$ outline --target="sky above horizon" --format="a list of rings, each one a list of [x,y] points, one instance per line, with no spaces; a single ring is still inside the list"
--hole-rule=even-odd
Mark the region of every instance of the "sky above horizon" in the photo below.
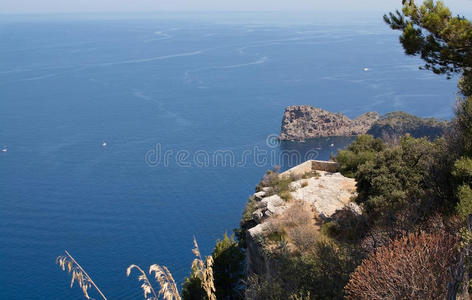
[[[171,11],[315,11],[351,11],[355,12],[364,11],[390,11],[401,7],[401,0],[363,0],[359,1],[347,0],[333,0],[329,1],[313,0],[227,0],[220,1],[212,0],[94,0],[78,0],[74,1],[60,0],[2,0],[0,3],[0,13],[92,13],[115,12],[148,12]],[[472,0],[445,0],[444,2],[456,13],[468,12],[472,11]]]

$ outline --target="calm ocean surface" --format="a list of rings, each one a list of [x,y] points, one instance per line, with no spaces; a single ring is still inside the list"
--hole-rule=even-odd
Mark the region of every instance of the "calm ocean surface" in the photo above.
[[[264,172],[274,164],[281,164],[286,168],[297,162],[279,158],[282,150],[296,150],[303,157],[326,159],[338,148],[346,146],[350,139],[327,139],[277,145],[269,135],[279,133],[283,110],[287,105],[308,104],[354,117],[368,111],[388,112],[402,110],[422,116],[451,118],[456,89],[455,82],[418,70],[420,60],[405,56],[398,42],[398,35],[381,22],[381,17],[337,25],[311,17],[306,21],[288,22],[251,16],[244,18],[173,15],[142,18],[87,18],[9,17],[0,22],[0,148],[8,150],[0,153],[0,299],[81,299],[80,289],[68,287],[69,278],[53,262],[66,248],[81,263],[110,299],[142,299],[136,278],[126,278],[125,269],[132,262],[145,268],[154,263],[166,265],[180,283],[187,274],[193,257],[191,251],[193,234],[197,237],[203,253],[209,254],[216,239],[237,226],[247,199]]]

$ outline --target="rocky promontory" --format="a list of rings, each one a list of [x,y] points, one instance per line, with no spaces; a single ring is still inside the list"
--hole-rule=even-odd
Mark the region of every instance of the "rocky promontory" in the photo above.
[[[370,134],[375,137],[382,138],[387,141],[395,140],[404,135],[409,134],[414,137],[426,137],[433,139],[443,135],[450,126],[449,122],[445,121],[437,120],[433,118],[421,118],[401,111],[388,113],[382,116],[375,112],[367,112],[354,119],[351,119],[340,113],[335,113],[307,105],[288,106],[284,112],[281,129],[280,140],[291,140],[298,141],[308,139],[321,137],[344,136],[355,136],[363,134]]]
[[[284,241],[289,251],[295,252],[306,251],[309,246],[319,235],[321,221],[335,218],[336,213],[348,211],[356,215],[362,214],[361,208],[351,200],[357,195],[355,179],[345,177],[338,172],[338,163],[328,161],[314,161],[310,160],[280,174],[272,172],[266,174],[256,189],[256,193],[250,198],[241,222],[241,228],[244,233],[247,250],[247,273],[270,276],[273,265],[276,261],[270,259],[270,253],[277,252],[276,248],[280,241]]]
[[[296,106],[290,106],[286,108],[283,118],[280,139],[283,140],[301,140],[320,137],[337,136],[353,136],[365,134],[379,118],[378,112],[368,112],[354,119],[351,119],[340,113],[334,113],[307,105],[298,105]]]

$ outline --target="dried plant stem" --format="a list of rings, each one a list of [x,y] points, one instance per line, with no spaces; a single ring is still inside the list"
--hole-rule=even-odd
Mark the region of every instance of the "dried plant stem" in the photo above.
[[[177,300],[181,300],[181,298],[177,286],[173,277],[169,270],[164,266],[162,267],[156,264],[150,266],[149,272],[151,275],[154,271],[155,280],[160,284],[159,296],[162,295],[165,300],[171,300],[175,299]]]
[[[100,295],[104,300],[108,300],[99,288],[88,274],[76,260],[70,254],[66,249],[65,252],[67,256],[70,260],[85,276],[87,280],[90,284],[94,286],[94,287]]]
[[[212,268],[213,262],[213,256],[207,256],[205,262],[202,258],[196,238],[194,236],[194,247],[195,247],[192,251],[196,257],[192,264],[192,269],[196,268],[200,273],[202,281],[201,285],[207,296],[209,300],[216,300],[215,292],[216,290],[214,284],[213,272]]]
[[[145,300],[157,300],[161,296],[166,300],[181,300],[177,285],[170,271],[164,266],[160,266],[155,264],[150,266],[149,270],[149,274],[154,274],[155,279],[160,286],[160,291],[156,293],[143,269],[136,265],[132,264],[127,268],[126,273],[129,277],[132,270],[137,269],[140,273],[138,280],[142,282],[141,288],[143,289]],[[88,288],[94,287],[97,292],[99,293],[103,300],[108,300],[85,270],[72,256],[68,251],[65,251],[66,256],[58,256],[56,260],[64,272],[67,267],[68,273],[72,273],[71,288],[76,280],[81,289],[86,299],[91,299],[87,292]],[[214,262],[212,256],[208,256],[203,259],[200,253],[199,247],[194,236],[194,244],[195,248],[192,251],[196,257],[192,264],[192,269],[196,269],[201,280],[201,285],[209,300],[216,300],[213,272],[212,267]]]
[[[143,281],[143,285],[142,283],[141,287],[143,290],[144,294],[144,298],[147,299],[147,294],[152,294],[154,297],[148,299],[158,299],[158,297],[148,278],[146,274],[139,266],[132,264],[127,269],[126,273],[129,278],[130,273],[133,268],[137,269],[141,274],[138,278],[139,281]]]

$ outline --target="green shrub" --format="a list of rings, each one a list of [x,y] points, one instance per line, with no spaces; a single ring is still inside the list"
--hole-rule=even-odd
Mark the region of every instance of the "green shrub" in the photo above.
[[[243,299],[243,294],[241,281],[244,275],[244,255],[233,236],[229,237],[225,232],[222,239],[218,239],[214,248],[212,256],[213,258],[212,270],[213,274],[213,280],[216,292],[217,299],[225,299],[236,300]],[[182,286],[182,300],[204,300],[208,298],[202,286],[202,280],[201,273],[196,266],[193,266],[191,276],[186,278]]]
[[[253,217],[252,216],[255,211],[256,211],[257,207],[257,202],[253,196],[252,196],[249,198],[242,216],[242,222],[245,223],[252,220]]]
[[[431,140],[444,135],[449,126],[449,123],[444,121],[440,121],[433,118],[421,118],[404,112],[398,111],[396,112],[391,112],[386,114],[374,123],[367,133],[377,137],[383,138],[385,140],[394,142],[403,136],[407,134],[417,138],[426,137]]]
[[[459,187],[458,192],[458,197],[459,201],[456,208],[457,214],[464,220],[466,220],[469,214],[472,214],[472,190],[469,185],[464,184]]]
[[[283,241],[284,239],[285,233],[282,231],[270,231],[270,232],[265,235],[267,236],[265,236],[268,241],[275,242],[277,243]]]
[[[339,244],[332,241],[320,240],[310,250],[303,253],[297,253],[283,252],[275,254],[271,257],[272,265],[270,279],[263,276],[254,276],[248,281],[247,294],[246,292],[247,299],[293,299],[294,295],[310,295],[310,299],[342,299],[343,295],[343,288],[347,283],[349,279],[349,275],[355,268],[359,264],[362,257],[357,250],[344,244]]]
[[[457,180],[464,181],[471,181],[472,179],[472,158],[468,157],[462,157],[461,159],[457,160],[454,164],[454,169],[452,173],[457,179]]]
[[[472,182],[472,159],[468,157],[463,157],[454,163],[454,168],[452,173],[456,180],[458,184],[457,193],[458,202],[456,206],[456,212],[464,221],[470,213],[472,215],[472,190],[470,186]]]
[[[228,299],[232,300],[243,299],[243,294],[241,281],[244,276],[244,255],[239,246],[237,241],[235,241],[234,236],[230,237],[225,233],[222,239],[217,241],[213,251],[213,257],[214,261],[213,268],[214,281],[217,299]]]
[[[279,193],[279,195],[283,200],[288,201],[292,200],[293,198],[293,197],[290,192],[289,190],[284,190]]]
[[[196,268],[192,268],[192,271],[190,277],[186,277],[183,284],[182,285],[182,290],[181,295],[183,300],[206,300],[207,298],[201,284],[201,279],[198,275],[198,271]]]
[[[375,139],[370,135],[361,135],[345,150],[339,150],[336,160],[340,165],[340,170],[343,175],[349,177],[354,177],[359,167],[366,162],[374,159],[377,153],[383,151],[386,147],[381,139]]]
[[[462,144],[463,154],[472,157],[472,97],[471,96],[460,99],[457,104],[456,117],[456,126],[458,130]],[[469,83],[471,83],[468,90],[472,91],[472,80],[469,76]]]
[[[433,143],[424,138],[418,139],[410,137],[403,137],[399,146],[388,148],[377,154],[375,158],[361,165],[356,173],[358,196],[356,201],[364,206],[364,210],[371,221],[392,223],[400,212],[406,212],[411,217],[404,220],[413,222],[422,218],[438,208],[444,200],[435,195],[438,187],[433,171],[436,167],[440,142]]]
[[[336,235],[339,233],[340,229],[338,225],[335,221],[331,221],[322,224],[320,230],[320,234],[324,235],[322,236],[331,237]]]

